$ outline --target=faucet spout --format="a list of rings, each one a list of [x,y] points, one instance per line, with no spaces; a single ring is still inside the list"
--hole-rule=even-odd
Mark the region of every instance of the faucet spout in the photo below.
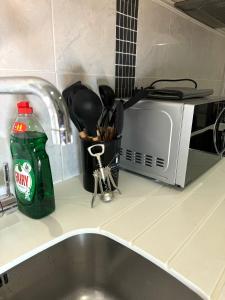
[[[50,119],[52,132],[52,138],[54,144],[65,144],[72,143],[72,131],[70,125],[69,115],[68,110],[63,97],[56,87],[49,82],[41,78],[37,77],[22,77],[0,77],[0,94],[31,94],[39,96],[43,101],[47,107]]]

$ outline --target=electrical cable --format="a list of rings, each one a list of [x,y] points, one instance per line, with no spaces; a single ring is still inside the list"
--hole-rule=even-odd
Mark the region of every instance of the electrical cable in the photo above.
[[[154,85],[159,82],[175,82],[188,81],[193,83],[194,84],[194,88],[197,89],[198,85],[196,81],[192,79],[188,78],[183,78],[179,79],[163,79],[157,80],[153,82],[152,82],[150,86],[145,87],[145,89],[153,89],[155,88]]]

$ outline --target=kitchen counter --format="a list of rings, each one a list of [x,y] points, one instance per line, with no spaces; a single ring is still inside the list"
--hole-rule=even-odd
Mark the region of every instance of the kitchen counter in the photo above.
[[[116,194],[116,198],[110,203],[104,203],[96,199],[94,210],[90,208],[91,194],[83,190],[79,177],[55,185],[56,202],[57,208],[55,212],[49,216],[40,220],[32,220],[18,212],[0,218],[0,245],[1,249],[0,262],[0,274],[8,270],[26,259],[66,238],[82,232],[96,232],[112,238],[127,246],[158,265],[190,287],[205,299],[225,299],[225,158],[204,175],[183,190],[161,184],[146,178],[122,171],[120,173],[120,188],[123,195]]]

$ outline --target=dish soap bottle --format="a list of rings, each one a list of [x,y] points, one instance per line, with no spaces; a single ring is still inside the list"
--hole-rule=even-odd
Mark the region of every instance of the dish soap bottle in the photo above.
[[[15,191],[18,202],[18,207],[20,211],[31,218],[38,219],[48,215],[55,210],[55,206],[54,191],[53,186],[52,177],[48,155],[45,150],[45,146],[47,141],[47,136],[39,123],[33,115],[33,108],[30,106],[28,101],[25,101],[17,103],[18,113],[17,119],[15,121],[11,131],[10,142],[10,147],[13,160],[14,175]]]

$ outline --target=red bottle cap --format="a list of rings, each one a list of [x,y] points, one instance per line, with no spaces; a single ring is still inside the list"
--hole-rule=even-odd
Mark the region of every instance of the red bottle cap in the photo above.
[[[31,107],[30,106],[28,101],[22,101],[18,103],[17,102],[18,113],[21,114],[32,114],[33,112],[33,108]]]

